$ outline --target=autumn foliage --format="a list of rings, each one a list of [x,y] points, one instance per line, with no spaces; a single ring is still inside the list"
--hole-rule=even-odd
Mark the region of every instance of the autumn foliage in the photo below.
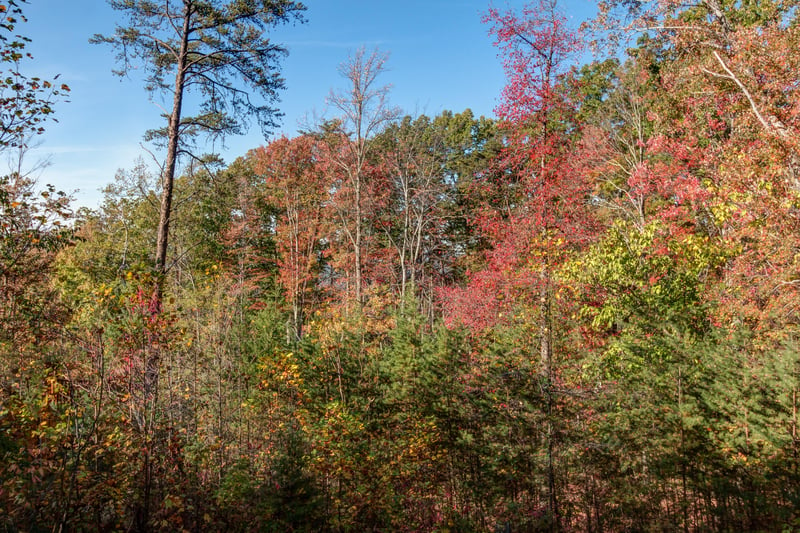
[[[360,49],[339,67],[346,89],[330,93],[334,114],[296,137],[278,137],[228,165],[208,156],[186,166],[177,181],[162,299],[153,299],[158,180],[142,166],[118,175],[98,209],[72,213],[67,197],[15,173],[0,181],[0,528],[9,531],[791,531],[800,527],[800,476],[798,316],[800,301],[800,159],[798,141],[798,14],[795,2],[603,2],[595,19],[576,29],[552,0],[537,0],[518,11],[489,8],[484,18],[508,77],[494,119],[447,111],[435,116],[401,116],[389,103],[385,53]],[[21,117],[39,117],[49,93],[35,93]],[[8,128],[39,129],[38,118],[27,124],[12,121]],[[587,61],[587,45],[609,53]]]

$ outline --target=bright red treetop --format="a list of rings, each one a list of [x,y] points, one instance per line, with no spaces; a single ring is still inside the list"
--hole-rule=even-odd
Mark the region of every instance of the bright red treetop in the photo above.
[[[575,103],[569,100],[561,80],[568,69],[568,60],[579,48],[579,42],[552,0],[541,0],[527,6],[520,15],[491,9],[485,18],[502,51],[508,80],[497,113],[501,120],[500,127],[506,136],[505,145],[497,161],[499,179],[482,182],[479,192],[485,202],[472,221],[493,246],[485,253],[483,270],[471,273],[468,287],[452,291],[447,295],[445,304],[450,319],[480,329],[504,322],[518,305],[537,301],[552,288],[552,272],[564,259],[569,250],[585,241],[587,187],[582,175],[572,163],[573,146],[577,129],[574,123]]]

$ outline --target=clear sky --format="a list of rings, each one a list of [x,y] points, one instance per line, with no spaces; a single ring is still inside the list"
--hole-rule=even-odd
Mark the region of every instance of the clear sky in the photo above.
[[[336,69],[358,46],[375,47],[390,54],[388,69],[380,82],[392,85],[391,102],[406,113],[435,115],[444,110],[459,112],[470,107],[476,115],[491,116],[504,82],[501,64],[481,17],[490,5],[488,0],[305,0],[307,24],[282,27],[273,32],[273,39],[290,49],[281,69],[287,87],[277,105],[285,115],[276,134],[294,135],[306,116],[326,115],[326,98],[330,90],[347,86]],[[59,103],[54,110],[59,123],[50,123],[29,158],[47,158],[50,163],[38,179],[66,191],[75,191],[76,205],[96,207],[102,198],[99,189],[112,181],[117,169],[133,167],[138,157],[150,158],[140,146],[144,131],[162,125],[160,106],[171,107],[158,99],[150,101],[139,78],[118,78],[110,72],[115,68],[114,53],[109,46],[88,44],[88,38],[97,33],[110,34],[119,16],[104,0],[32,0],[23,8],[29,22],[18,25],[18,31],[32,39],[29,49],[35,58],[24,65],[25,74],[49,79],[60,73],[59,81],[71,87],[70,101]],[[227,163],[266,142],[256,126],[246,136],[229,138],[225,147],[214,147]],[[567,0],[562,7],[576,26],[595,11],[591,0]],[[524,0],[495,1],[496,8],[522,8]]]

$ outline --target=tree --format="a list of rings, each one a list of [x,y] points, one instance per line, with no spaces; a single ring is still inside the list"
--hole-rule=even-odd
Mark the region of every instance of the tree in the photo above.
[[[538,351],[530,360],[538,361],[538,381],[541,388],[544,431],[541,444],[546,480],[546,519],[550,528],[559,529],[561,520],[556,475],[556,459],[559,428],[565,417],[555,414],[561,403],[556,397],[559,378],[556,360],[557,324],[563,323],[568,307],[560,296],[566,289],[557,277],[557,268],[585,244],[591,221],[587,208],[588,190],[586,180],[575,164],[570,150],[581,129],[575,122],[576,104],[570,99],[564,83],[570,57],[579,49],[579,42],[558,11],[555,0],[540,0],[525,7],[521,14],[491,9],[485,18],[502,51],[508,80],[497,113],[500,118],[499,129],[505,136],[505,143],[497,161],[500,172],[484,181],[480,190],[484,197],[484,203],[476,218],[480,231],[489,237],[490,248],[484,251],[484,265],[472,273],[467,288],[451,292],[450,311],[480,331],[489,331],[499,323],[504,328],[532,325],[528,333],[535,337]]]
[[[30,39],[14,33],[17,23],[26,21],[20,6],[26,0],[11,0],[0,3],[0,14],[3,18],[0,24],[0,62],[7,66],[7,70],[0,75],[0,148],[24,146],[29,135],[40,134],[44,132],[43,122],[52,119],[52,104],[58,97],[62,97],[70,90],[66,83],[56,87],[55,82],[27,76],[21,72],[22,60],[32,58],[31,54],[24,51]]]
[[[20,72],[21,59],[32,57],[24,52],[28,37],[12,34],[18,21],[25,21],[19,1],[0,2],[0,13],[4,14],[0,28],[0,61],[13,65],[0,78],[0,155],[9,157],[9,173],[0,177],[0,319],[3,325],[0,329],[0,367],[4,375],[20,377],[19,370],[33,363],[35,359],[25,360],[32,353],[38,355],[40,350],[59,336],[59,327],[67,312],[55,296],[50,280],[54,260],[58,252],[73,243],[73,232],[69,225],[72,214],[69,196],[49,185],[43,191],[37,191],[34,170],[26,170],[25,158],[28,137],[44,132],[42,124],[52,112],[52,100],[69,90],[65,85],[58,91],[51,82],[27,77]]]
[[[0,178],[0,362],[0,459],[5,468],[0,481],[0,529],[56,529],[64,524],[72,508],[76,471],[85,432],[71,431],[73,422],[78,423],[75,406],[81,401],[71,402],[70,380],[72,367],[62,348],[69,342],[64,330],[70,315],[52,282],[55,260],[58,254],[73,243],[71,197],[51,186],[37,187],[34,174],[40,167],[29,168],[25,161],[29,138],[44,131],[43,123],[51,118],[53,102],[69,90],[66,84],[57,89],[52,82],[22,74],[22,62],[32,56],[24,51],[29,38],[13,34],[18,23],[26,20],[20,7],[23,1],[12,1],[0,3],[0,135],[0,156],[8,158],[9,168]]]
[[[304,5],[290,0],[159,0],[109,0],[110,5],[127,16],[127,26],[118,26],[111,36],[95,35],[91,42],[110,44],[117,49],[121,76],[141,64],[146,74],[146,89],[153,94],[172,94],[172,108],[168,115],[166,128],[149,131],[145,139],[165,142],[166,157],[161,174],[161,199],[155,251],[155,283],[148,309],[154,323],[161,323],[162,296],[167,266],[167,251],[177,164],[180,156],[188,156],[201,165],[205,160],[193,153],[191,140],[198,134],[218,137],[241,132],[253,115],[265,131],[275,125],[277,111],[268,104],[275,101],[283,83],[276,71],[277,60],[287,52],[284,48],[271,42],[265,35],[268,28],[294,20],[300,20]],[[149,410],[151,417],[140,427],[145,432],[141,470],[141,493],[136,504],[135,519],[136,527],[143,530],[149,527],[155,463],[160,454],[154,448],[155,410]],[[167,341],[151,343],[143,349],[143,405],[156,406],[161,349],[171,345]],[[184,96],[192,90],[201,96],[199,113],[193,116],[183,116]],[[251,100],[252,92],[267,102],[257,103]]]
[[[424,290],[426,296],[432,296],[432,288],[425,275],[437,266],[436,255],[441,254],[447,227],[444,208],[451,198],[445,180],[445,145],[444,131],[436,129],[434,123],[427,117],[423,115],[414,119],[407,115],[401,121],[386,128],[380,136],[382,153],[386,161],[387,178],[386,183],[391,195],[389,209],[385,210],[379,222],[398,262],[396,275],[400,301],[405,302],[410,294],[416,295],[417,291]]]
[[[127,26],[118,26],[111,36],[95,35],[91,42],[110,44],[118,50],[119,74],[123,75],[142,64],[146,73],[146,89],[153,94],[172,94],[172,107],[166,128],[149,132],[145,138],[166,140],[166,156],[161,178],[161,202],[155,256],[155,268],[158,275],[157,290],[159,300],[167,267],[167,251],[176,167],[180,156],[193,156],[188,140],[201,133],[216,137],[239,132],[248,125],[249,116],[253,115],[265,131],[274,126],[278,113],[269,104],[277,99],[277,91],[283,87],[283,81],[277,74],[277,60],[287,53],[286,49],[272,42],[265,35],[268,28],[294,20],[302,20],[303,4],[292,0],[158,0],[109,0],[110,5],[127,16]],[[194,90],[202,96],[199,113],[194,116],[183,116],[184,95]],[[251,91],[268,102],[260,104],[251,100]],[[175,76],[171,86],[169,76]]]
[[[398,110],[389,106],[387,100],[389,87],[376,85],[377,77],[384,72],[388,55],[375,50],[370,53],[362,48],[340,66],[339,73],[351,84],[346,91],[332,92],[328,99],[330,105],[341,113],[340,117],[328,124],[329,128],[324,137],[328,144],[327,159],[333,172],[337,177],[337,195],[341,201],[335,203],[340,226],[352,248],[353,254],[352,263],[354,299],[359,306],[363,305],[363,281],[366,202],[370,174],[371,138],[398,116]]]
[[[575,35],[565,26],[566,21],[558,12],[554,0],[543,0],[525,8],[521,16],[491,10],[485,20],[492,23],[498,44],[505,52],[508,80],[498,112],[501,119],[500,127],[507,137],[506,145],[499,157],[499,164],[505,174],[491,186],[499,185],[505,190],[503,202],[487,205],[480,217],[483,230],[492,235],[496,244],[488,254],[489,272],[509,279],[499,282],[537,287],[540,304],[540,339],[542,376],[549,376],[552,362],[549,301],[552,296],[552,271],[560,256],[582,241],[587,189],[569,158],[570,132],[575,105],[566,98],[560,86],[567,61],[579,46]]]
[[[328,196],[326,176],[319,165],[317,143],[312,136],[305,135],[290,140],[283,137],[250,153],[256,171],[261,181],[259,189],[254,193],[277,210],[275,234],[277,241],[279,279],[286,293],[286,298],[292,309],[292,325],[297,341],[301,338],[304,318],[314,293],[316,277],[320,267],[321,248],[324,226],[323,208]]]

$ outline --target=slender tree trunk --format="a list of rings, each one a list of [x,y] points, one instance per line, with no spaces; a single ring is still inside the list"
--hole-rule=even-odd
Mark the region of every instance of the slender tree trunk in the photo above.
[[[552,366],[553,362],[552,331],[551,325],[549,285],[550,284],[549,267],[545,267],[540,295],[541,315],[539,327],[540,331],[540,372],[544,384],[546,399],[546,411],[547,416],[546,429],[547,464],[548,508],[551,520],[550,531],[557,531],[561,530],[555,479],[554,443],[555,431],[553,416],[554,399]]]
[[[356,224],[355,231],[354,256],[355,298],[360,310],[363,305],[362,266],[362,216],[361,193],[361,178],[360,171],[358,171],[355,184],[355,218]]]
[[[402,249],[400,255],[401,277],[401,305],[404,305],[407,293],[408,270],[409,266],[413,270],[413,265],[410,260],[409,253],[411,251],[410,244],[410,210],[409,185],[404,181],[408,178],[403,177],[403,207],[404,208],[403,219]]]
[[[177,66],[173,99],[173,109],[169,119],[167,153],[162,178],[162,192],[155,258],[155,269],[156,279],[149,311],[153,315],[159,315],[162,310],[163,287],[165,282],[168,239],[172,207],[174,179],[178,156],[181,113],[186,71],[191,12],[188,6],[184,14],[180,49]],[[144,428],[144,455],[142,459],[142,488],[141,499],[135,511],[135,526],[138,531],[149,531],[153,476],[153,447],[155,443],[152,432],[155,422],[161,349],[157,346],[158,339],[151,339],[149,345],[144,347],[144,404],[148,412]]]
[[[797,476],[798,466],[798,436],[797,432],[798,410],[798,406],[797,389],[793,389],[792,394],[792,440],[793,460],[792,471],[795,476]]]
[[[184,92],[188,50],[188,38],[191,12],[187,9],[184,15],[180,49],[176,71],[175,85],[173,99],[173,108],[169,119],[167,155],[162,178],[162,191],[155,261],[156,273],[158,277],[156,289],[159,302],[162,294],[166,263],[170,222],[171,218],[174,181],[179,149],[179,139],[183,97]]]
[[[549,388],[552,377],[552,333],[550,329],[550,306],[548,290],[549,280],[549,275],[546,271],[543,275],[543,285],[540,291],[541,314],[539,326],[540,340],[540,373]]]
[[[689,508],[687,477],[687,459],[685,451],[685,440],[683,414],[682,401],[682,373],[679,367],[678,374],[678,410],[680,414],[680,450],[681,472],[681,503],[680,507],[682,511],[683,530],[688,533],[690,529],[689,524]]]

